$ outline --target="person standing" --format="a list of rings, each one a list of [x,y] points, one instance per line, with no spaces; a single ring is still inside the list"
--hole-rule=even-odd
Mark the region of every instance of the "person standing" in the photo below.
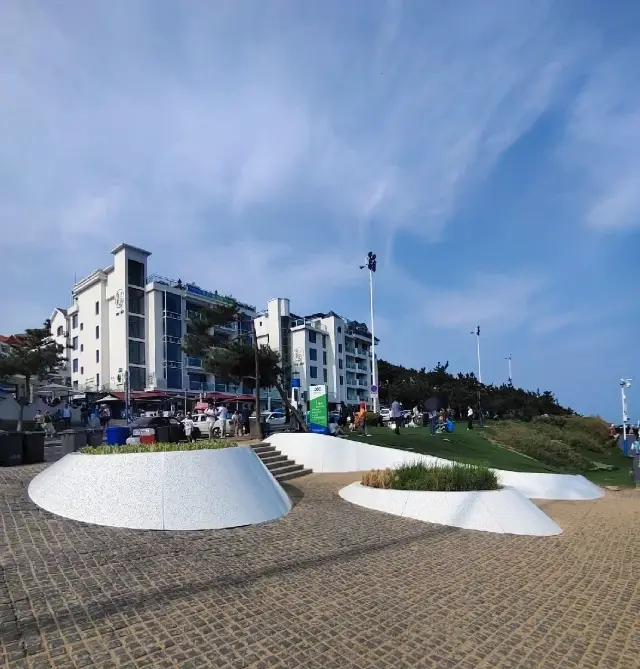
[[[194,441],[193,433],[194,423],[190,413],[187,414],[183,422],[187,442],[191,442]]]
[[[394,434],[400,435],[400,424],[402,417],[402,410],[400,404],[396,399],[392,403],[390,413],[390,420],[394,422],[395,426],[394,430]]]
[[[55,430],[52,417],[49,411],[46,411],[44,415],[44,427],[45,435],[51,437],[55,436]]]
[[[227,436],[227,420],[228,412],[227,407],[222,403],[218,409],[218,418],[221,424],[220,427],[220,434],[223,438]]]
[[[242,428],[245,435],[248,435],[250,432],[250,417],[251,413],[249,407],[245,404],[241,412],[242,424]]]
[[[64,422],[64,426],[65,430],[71,429],[71,418],[72,414],[71,409],[67,403],[65,403],[62,410],[62,417]]]
[[[473,413],[474,413],[473,409],[469,404],[467,411],[467,430],[473,430]]]
[[[40,409],[38,409],[35,414],[34,421],[37,427],[45,431],[44,420],[44,416]]]
[[[213,440],[213,433],[216,416],[215,409],[209,405],[205,412],[207,425],[208,435],[209,440]]]

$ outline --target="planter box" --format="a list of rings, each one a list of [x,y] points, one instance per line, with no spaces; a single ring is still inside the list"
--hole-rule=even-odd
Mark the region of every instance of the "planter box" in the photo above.
[[[32,431],[23,433],[23,462],[26,464],[44,463],[44,442],[45,434],[41,431]]]
[[[23,463],[23,434],[18,432],[6,432],[0,434],[0,466],[6,467],[20,465]]]
[[[342,498],[354,504],[390,514],[436,524],[466,529],[527,536],[551,536],[563,533],[561,528],[532,502],[515,489],[503,488],[493,491],[446,492],[426,491],[411,491],[380,489],[363,486],[359,483],[354,483],[339,491]]]

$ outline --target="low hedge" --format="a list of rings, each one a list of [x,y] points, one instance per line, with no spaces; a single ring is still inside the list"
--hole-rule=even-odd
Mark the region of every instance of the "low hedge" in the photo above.
[[[429,465],[419,462],[400,465],[394,469],[374,470],[364,473],[361,480],[362,485],[376,488],[418,491],[470,491],[493,490],[499,489],[497,474],[487,466],[453,462],[449,465]]]
[[[169,452],[180,451],[214,450],[238,446],[236,443],[223,440],[206,440],[208,441],[187,442],[181,443],[159,442],[151,444],[136,444],[117,446],[110,445],[94,446],[81,447],[80,452],[85,454],[94,455],[124,454],[135,453]]]

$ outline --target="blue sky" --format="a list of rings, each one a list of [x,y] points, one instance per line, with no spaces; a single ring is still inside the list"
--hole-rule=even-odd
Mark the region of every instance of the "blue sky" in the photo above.
[[[0,217],[3,274],[0,332],[19,330],[45,318],[54,306],[67,304],[73,279],[109,263],[109,250],[122,240],[151,250],[150,271],[194,281],[262,306],[273,296],[289,296],[297,313],[332,309],[360,320],[368,319],[367,281],[358,267],[368,249],[377,251],[376,302],[380,355],[394,362],[427,367],[448,359],[455,371],[475,368],[475,345],[469,331],[482,325],[483,381],[506,380],[506,355],[513,353],[514,382],[531,388],[550,389],[577,411],[619,417],[619,377],[637,377],[630,399],[632,419],[640,419],[640,360],[637,274],[640,243],[640,8],[637,3],[539,0],[342,2],[111,0],[43,2],[3,0],[0,5]]]

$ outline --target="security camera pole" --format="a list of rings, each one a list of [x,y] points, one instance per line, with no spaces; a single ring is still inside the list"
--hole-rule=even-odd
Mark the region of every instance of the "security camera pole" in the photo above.
[[[624,455],[628,455],[627,436],[628,410],[627,399],[625,390],[631,387],[632,379],[620,379],[621,392],[622,410],[623,445],[623,449]]]
[[[379,407],[378,390],[377,367],[375,351],[374,316],[373,276],[376,271],[377,265],[376,254],[369,251],[365,261],[365,265],[361,265],[359,269],[369,269],[370,303],[371,335],[372,338],[371,349],[372,379],[372,407],[374,412],[377,413]]]

